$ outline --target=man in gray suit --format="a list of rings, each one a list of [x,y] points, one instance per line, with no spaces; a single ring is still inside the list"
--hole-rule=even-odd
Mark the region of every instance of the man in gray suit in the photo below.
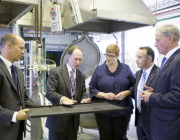
[[[62,104],[67,105],[72,105],[75,103],[87,103],[91,100],[90,99],[86,97],[85,81],[84,76],[78,69],[81,63],[83,58],[83,54],[82,50],[78,47],[77,46],[73,46],[68,50],[67,55],[68,63],[64,65],[55,68],[50,71],[50,74],[48,78],[47,83],[46,90],[47,88],[46,98],[54,105]],[[76,140],[77,138],[77,134],[79,126],[79,115],[63,115],[65,116],[60,116],[48,117],[47,119],[46,126],[49,130],[49,140]]]
[[[139,95],[144,88],[145,84],[147,86],[151,86],[152,82],[154,79],[159,69],[153,62],[154,62],[154,56],[155,58],[154,51],[149,47],[140,47],[136,55],[136,61],[138,68],[141,68],[141,70],[137,71],[136,74],[135,95],[134,93],[135,105],[135,109],[136,107],[135,114],[135,125],[137,128],[137,132],[138,140],[152,140],[151,135],[150,127],[150,123],[151,119],[150,120],[151,112],[151,108],[147,102],[141,101],[141,97]]]
[[[26,90],[24,87],[24,76],[21,70],[13,65],[14,61],[18,61],[22,56],[24,53],[24,49],[25,43],[23,39],[19,36],[11,33],[4,35],[1,39],[1,46],[0,67],[0,140],[22,140],[23,138],[23,130],[25,136],[26,128],[26,122],[23,120],[27,120],[28,116],[26,113],[30,109],[24,109],[28,106],[37,106],[38,104],[32,101],[26,94]]]

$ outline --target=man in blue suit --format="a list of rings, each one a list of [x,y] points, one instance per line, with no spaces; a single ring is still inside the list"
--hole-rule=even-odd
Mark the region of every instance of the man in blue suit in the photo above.
[[[165,55],[165,56],[162,61],[160,69],[158,73],[158,74],[153,82],[152,88],[148,87],[147,86],[148,91],[142,91],[141,97],[145,102],[149,102],[149,103],[151,107],[151,135],[153,139],[154,140],[179,140],[180,138],[180,51],[178,41],[179,43],[180,33],[179,29],[175,26],[171,24],[168,24],[157,27],[155,39],[156,38],[155,46],[158,49],[159,53]]]
[[[157,74],[159,69],[154,63],[154,56],[155,58],[154,51],[149,47],[140,47],[138,51],[137,50],[136,59],[137,67],[142,69],[136,72],[136,74],[135,95],[134,93],[135,105],[135,125],[137,128],[137,134],[138,140],[152,140],[151,135],[150,127],[151,117],[150,118],[151,112],[151,108],[149,104],[149,103],[142,101],[141,100],[139,95],[144,88],[145,84],[147,86],[151,86],[155,77]],[[144,78],[146,79],[143,79]],[[138,104],[139,103],[141,104]],[[139,107],[141,108],[138,108]]]

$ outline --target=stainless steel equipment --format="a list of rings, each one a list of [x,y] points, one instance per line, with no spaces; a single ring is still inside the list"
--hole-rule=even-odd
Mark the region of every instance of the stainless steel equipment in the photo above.
[[[152,12],[147,7],[142,0],[68,0],[68,4],[62,4],[61,7],[61,13],[63,13],[62,21],[64,29],[72,31],[81,31],[92,32],[111,33],[123,31],[131,29],[145,26],[154,25],[156,24],[156,19]],[[72,14],[67,14],[70,12]]]
[[[0,25],[10,25],[15,22],[19,19],[24,15],[34,8],[34,7],[38,5],[38,0],[0,0]]]
[[[63,53],[63,54],[60,60],[60,65],[66,64],[67,62],[67,52],[69,48],[73,46],[77,46],[81,48],[83,52],[83,57],[82,62],[78,69],[85,75],[86,79],[90,77],[93,73],[96,67],[97,66],[98,66],[100,59],[100,52],[98,47],[95,43],[91,41],[87,34],[86,34],[84,35],[80,38],[80,39],[73,42],[67,47]]]
[[[61,12],[59,12],[61,18],[62,24],[62,28],[66,31],[81,31],[90,32],[109,33],[113,33],[146,26],[153,25],[153,27],[156,23],[156,19],[152,12],[148,8],[143,2],[142,0],[85,0],[61,0],[60,3],[56,3],[61,6],[60,7]],[[53,3],[48,1],[43,1],[42,6],[42,27],[50,29],[51,25],[50,20],[50,14],[49,7],[53,5]],[[27,27],[34,27],[35,14],[30,12],[29,12],[19,20],[17,22],[20,26]],[[9,10],[5,10],[1,5],[0,9],[3,9],[3,15],[0,15],[4,22],[9,20],[4,20],[8,17],[9,18],[13,16],[9,14]],[[27,3],[30,3],[30,0],[26,2],[23,0],[11,0],[13,4],[19,1],[19,3],[25,3],[24,5],[28,5]],[[32,0],[32,3],[36,3],[40,0]],[[16,13],[14,9],[11,8],[11,13]],[[6,2],[4,1],[10,1],[10,0],[2,0],[1,4]],[[12,22],[8,22],[9,26]],[[17,8],[20,4],[17,4]],[[4,16],[5,14],[10,16]]]

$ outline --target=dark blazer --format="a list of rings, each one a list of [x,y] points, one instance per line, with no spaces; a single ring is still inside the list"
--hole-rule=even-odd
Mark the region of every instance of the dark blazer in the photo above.
[[[54,105],[60,104],[60,99],[64,96],[65,96],[71,99],[71,93],[69,76],[66,65],[64,65],[52,69],[48,78],[46,88],[46,98]],[[46,127],[56,132],[62,132],[64,129],[67,123],[69,117],[68,115],[64,115],[62,116],[58,116],[48,117],[46,123]],[[77,103],[80,103],[81,100],[87,98],[86,96],[85,81],[84,76],[78,69],[76,72],[76,85],[75,96],[74,100],[77,100]],[[79,115],[74,115],[74,118],[75,130],[78,131],[79,125]]]
[[[12,120],[13,115],[15,111],[19,111],[20,109],[21,104],[20,103],[20,97],[18,92],[16,88],[15,87],[13,80],[6,66],[0,57],[0,140],[13,140],[17,139],[20,122],[15,123],[11,122]],[[22,72],[19,68],[16,68],[18,81],[20,88],[20,93],[22,98],[21,103],[22,101],[22,107],[24,108],[30,106],[34,106],[38,105],[29,98],[26,94],[26,90],[24,87],[24,76]],[[25,121],[23,121],[24,123],[23,129],[25,133],[26,132]]]
[[[151,112],[151,108],[149,104],[149,103],[142,101],[141,104],[141,115],[142,120],[141,120],[145,129],[146,132],[150,134],[150,120]],[[139,118],[139,112],[137,108],[137,103],[138,89],[138,85],[143,71],[142,69],[136,72],[136,77],[135,92],[134,96],[135,102],[135,126],[137,126],[138,116]],[[154,65],[145,84],[147,86],[151,87],[151,85],[157,74],[159,69],[159,67],[158,67],[155,65]]]
[[[149,102],[152,108],[151,109],[151,133],[153,140],[179,140],[180,138],[180,49],[178,49],[166,62],[156,77],[156,78],[153,83],[154,93],[150,95]]]

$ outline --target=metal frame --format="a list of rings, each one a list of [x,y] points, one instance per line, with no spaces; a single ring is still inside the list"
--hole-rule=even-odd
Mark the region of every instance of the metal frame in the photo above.
[[[26,8],[15,16],[15,18],[14,18],[9,22],[5,24],[4,23],[0,23],[0,24],[10,26],[19,19],[31,10],[37,5],[38,5],[38,0],[1,0],[0,7],[2,3],[3,5],[3,2],[9,3],[9,5],[13,4],[11,3],[18,4],[19,7],[22,3],[23,7],[26,5],[28,7]],[[1,10],[4,11],[6,12],[6,10]],[[5,14],[7,13],[2,13]]]

